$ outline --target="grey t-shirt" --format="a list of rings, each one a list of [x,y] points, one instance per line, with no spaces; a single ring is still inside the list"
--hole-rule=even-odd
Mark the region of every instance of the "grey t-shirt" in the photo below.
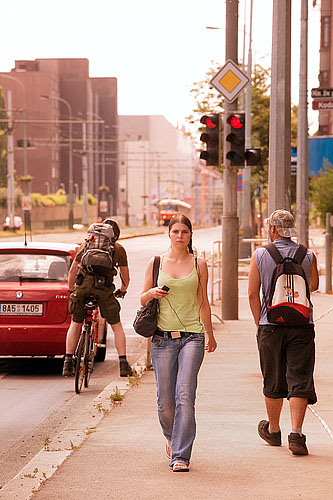
[[[256,250],[256,261],[260,275],[262,296],[261,301],[261,308],[259,324],[262,325],[274,325],[267,320],[267,309],[266,304],[268,304],[272,276],[276,265],[273,259],[265,248],[260,248]],[[274,241],[274,243],[283,257],[293,257],[297,250],[298,244],[288,238],[279,238]],[[302,264],[309,285],[310,282],[310,274],[313,257],[312,251],[308,250]],[[312,307],[311,305],[310,323],[313,323]]]

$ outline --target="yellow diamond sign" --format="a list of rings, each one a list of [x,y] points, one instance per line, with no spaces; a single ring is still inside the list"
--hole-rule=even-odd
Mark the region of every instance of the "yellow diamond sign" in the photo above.
[[[221,93],[228,102],[232,103],[249,83],[250,81],[248,77],[232,60],[228,60],[225,64],[213,78],[210,83]]]

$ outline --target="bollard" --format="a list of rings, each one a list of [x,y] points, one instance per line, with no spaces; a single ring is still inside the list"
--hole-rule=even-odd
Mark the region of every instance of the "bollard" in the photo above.
[[[331,213],[326,213],[326,223],[325,246],[325,293],[328,293],[332,291],[332,248],[331,225],[331,217],[332,219]]]

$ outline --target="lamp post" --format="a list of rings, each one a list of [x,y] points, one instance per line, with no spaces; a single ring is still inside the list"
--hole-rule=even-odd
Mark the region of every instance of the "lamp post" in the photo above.
[[[95,189],[99,189],[101,187],[101,195],[102,201],[106,201],[105,190],[106,192],[105,175],[105,128],[106,128],[105,124],[105,120],[98,114],[94,112],[87,111],[87,114],[89,114],[101,121],[102,129],[102,137],[101,160],[101,186],[97,185],[100,183],[96,181],[96,177],[99,182],[99,180],[99,176],[95,174],[95,179],[96,184]],[[98,211],[98,215],[101,216],[101,212],[100,203],[99,204]],[[96,169],[98,173],[98,164],[96,168]]]
[[[67,107],[69,116],[69,213],[68,224],[69,230],[73,228],[74,221],[73,208],[73,165],[72,142],[72,110],[71,106],[68,101],[60,97],[56,96],[41,95],[40,98],[43,99],[50,99],[57,100],[63,103]]]
[[[22,110],[23,116],[23,129],[24,163],[24,176],[25,180],[24,185],[24,194],[27,196],[29,193],[27,177],[28,175],[28,169],[27,146],[27,132],[26,109],[26,91],[25,87],[20,80],[10,75],[0,73],[0,78],[3,78],[11,80],[18,84],[22,88],[23,102],[23,106]],[[24,210],[24,217],[26,228],[31,231],[31,227],[30,210]]]
[[[21,81],[14,77],[0,73],[0,78],[6,78],[14,81],[18,84],[19,84],[22,89],[23,93],[23,110],[22,108],[23,116],[23,121],[24,121],[23,125],[24,145],[24,176],[28,176],[28,169],[27,148],[27,133],[26,112],[26,90],[24,86]],[[28,194],[26,190],[25,194]]]

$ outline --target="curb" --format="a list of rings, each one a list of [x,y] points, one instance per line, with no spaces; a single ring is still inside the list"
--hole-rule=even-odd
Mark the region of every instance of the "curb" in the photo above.
[[[6,483],[0,491],[0,498],[7,500],[27,500],[31,499],[45,481],[53,476],[56,471],[73,451],[79,447],[91,433],[97,432],[97,426],[105,416],[111,412],[114,405],[110,399],[110,395],[118,390],[123,397],[132,386],[128,380],[114,380],[104,388],[102,392],[98,394],[66,428],[53,438],[52,442],[46,445],[17,473],[15,477]],[[146,356],[143,356],[132,365],[140,378],[143,374],[146,360]]]

